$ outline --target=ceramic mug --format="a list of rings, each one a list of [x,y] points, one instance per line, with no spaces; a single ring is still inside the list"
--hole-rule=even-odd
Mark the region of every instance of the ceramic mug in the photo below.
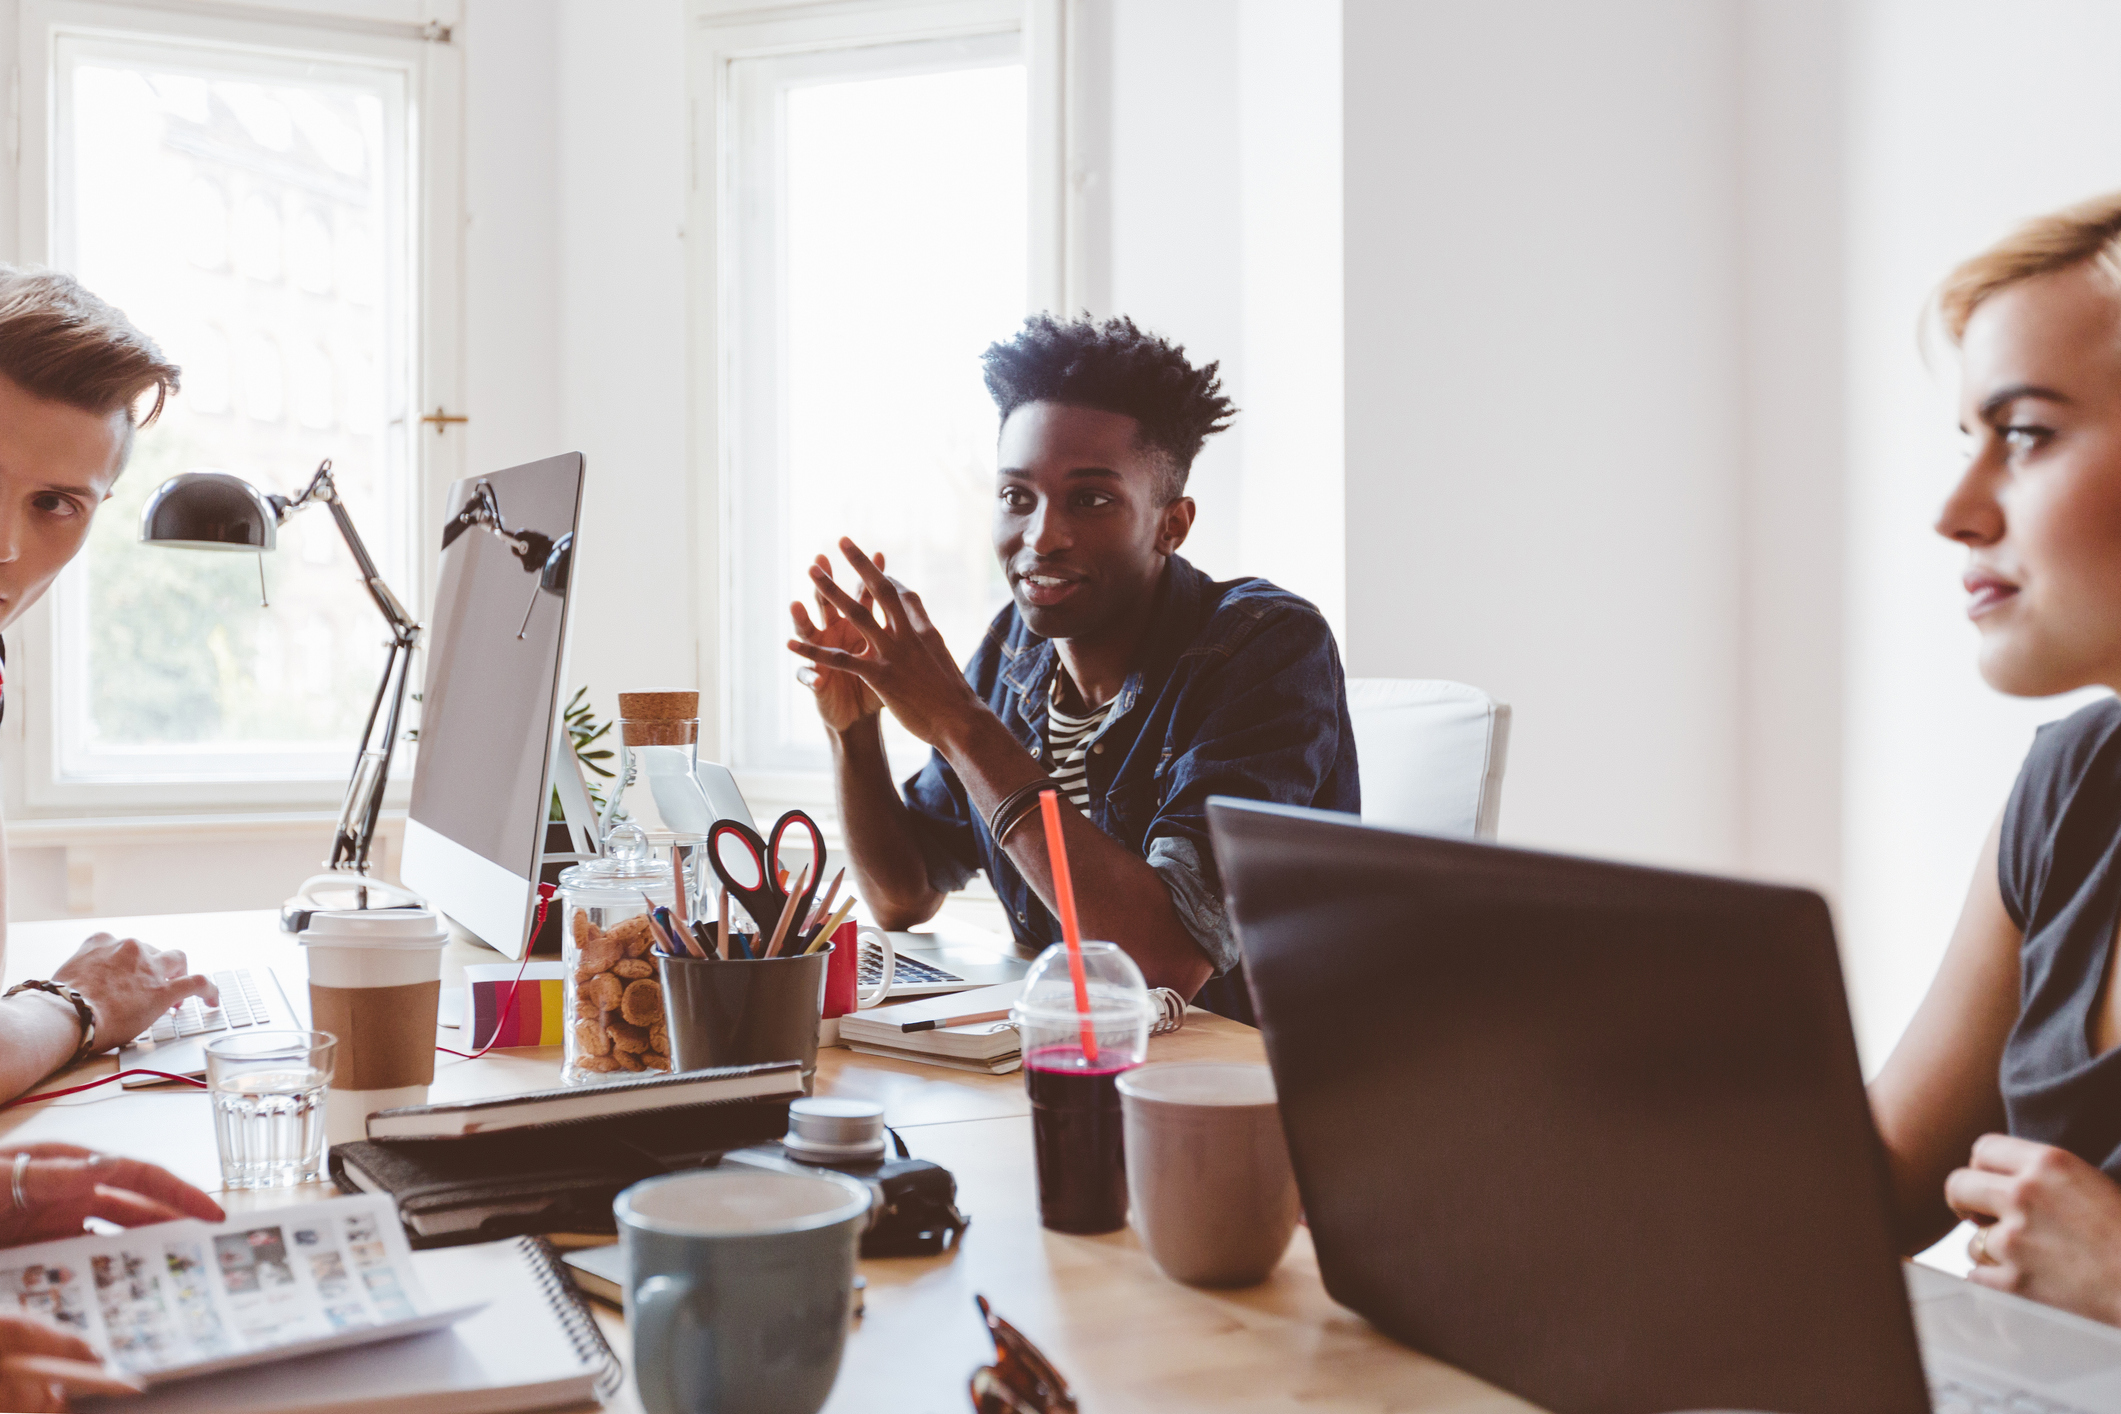
[[[626,1266],[625,1311],[634,1344],[634,1376],[641,1405],[650,1414],[816,1414],[831,1393],[850,1324],[857,1246],[875,1200],[866,1185],[841,1177],[741,1169],[704,1169],[659,1176],[628,1187],[613,1204]]]
[[[1280,1121],[1273,1076],[1264,1064],[1174,1062],[1138,1066],[1117,1077],[1123,1113],[1126,1174],[1132,1220],[1151,1256],[1166,1274],[1188,1284],[1223,1287],[1249,1285],[1265,1279],[1286,1250],[1302,1210]]]

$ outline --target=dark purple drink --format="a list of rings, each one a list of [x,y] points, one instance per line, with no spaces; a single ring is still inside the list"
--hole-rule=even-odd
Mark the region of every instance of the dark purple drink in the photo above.
[[[1048,1229],[1075,1234],[1096,1234],[1114,1231],[1126,1225],[1128,1203],[1124,1162],[1122,1109],[1115,1078],[1129,1063],[1090,1065],[1077,1045],[1043,1047],[1026,1055],[1024,1066],[1032,1112],[1042,1224]]]

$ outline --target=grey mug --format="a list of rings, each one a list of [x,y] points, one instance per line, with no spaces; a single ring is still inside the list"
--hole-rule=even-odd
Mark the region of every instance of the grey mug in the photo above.
[[[634,1346],[634,1376],[641,1405],[650,1414],[816,1414],[832,1390],[850,1323],[857,1244],[873,1203],[868,1187],[844,1178],[730,1169],[706,1169],[659,1176],[626,1188],[613,1205],[627,1264],[626,1315]]]

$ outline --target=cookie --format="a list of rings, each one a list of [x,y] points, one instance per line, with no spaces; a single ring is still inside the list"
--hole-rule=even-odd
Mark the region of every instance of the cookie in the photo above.
[[[648,1049],[648,1034],[646,1028],[622,1022],[611,1022],[608,1027],[610,1051],[614,1054],[638,1054]]]
[[[593,1021],[601,1019],[602,1011],[594,1002],[585,998],[577,998],[574,1007],[574,1015],[577,1020],[589,1020]]]
[[[649,980],[631,982],[623,994],[620,1009],[625,1020],[637,1026],[646,1027],[653,1025],[662,1019],[663,1013],[662,993],[659,983]]]
[[[626,956],[625,943],[612,934],[599,934],[583,945],[578,955],[576,964],[578,973],[596,974],[607,971]]]
[[[611,970],[614,975],[631,980],[647,979],[655,975],[655,966],[644,958],[626,958],[616,963]]]
[[[600,1022],[586,1020],[577,1023],[574,1030],[578,1053],[584,1056],[595,1057],[610,1055],[615,1044],[613,1032]]]
[[[645,1069],[661,1071],[668,1071],[672,1068],[669,1058],[665,1055],[646,1053],[639,1057]]]
[[[624,956],[636,958],[643,957],[654,947],[655,931],[647,915],[636,915],[617,925],[606,936],[609,940],[620,943]]]
[[[659,1022],[650,1026],[649,1041],[650,1050],[667,1056],[671,1052],[666,1025]]]
[[[647,1068],[641,1056],[632,1053],[620,1052],[615,1052],[615,1058],[624,1069],[631,1072],[640,1072]]]
[[[572,921],[572,934],[577,946],[585,945],[591,938],[600,935],[600,931],[590,919],[587,911],[579,911],[574,914]]]
[[[581,997],[594,1002],[601,1010],[612,1010],[617,1008],[627,985],[624,980],[611,973],[604,973],[594,978],[582,988]]]
[[[619,1071],[623,1067],[609,1055],[603,1056],[590,1056],[579,1058],[576,1063],[576,1068],[580,1071],[592,1073],[610,1073]]]

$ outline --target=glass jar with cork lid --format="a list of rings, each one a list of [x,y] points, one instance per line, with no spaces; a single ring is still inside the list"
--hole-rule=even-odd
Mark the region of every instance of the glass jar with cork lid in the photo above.
[[[620,822],[605,836],[605,857],[572,866],[560,875],[559,892],[563,910],[562,960],[569,987],[570,1021],[564,1032],[562,1080],[565,1084],[593,1084],[671,1070],[663,996],[652,957],[660,932],[650,915],[655,907],[671,908],[676,893],[670,865],[657,858],[645,831],[632,822]]]
[[[699,692],[690,690],[619,692],[620,767],[600,824],[606,836],[622,821],[639,826],[666,859],[675,854],[685,882],[685,898],[673,904],[681,922],[698,915],[699,901],[706,896],[702,850],[716,813],[701,782],[697,752]]]

